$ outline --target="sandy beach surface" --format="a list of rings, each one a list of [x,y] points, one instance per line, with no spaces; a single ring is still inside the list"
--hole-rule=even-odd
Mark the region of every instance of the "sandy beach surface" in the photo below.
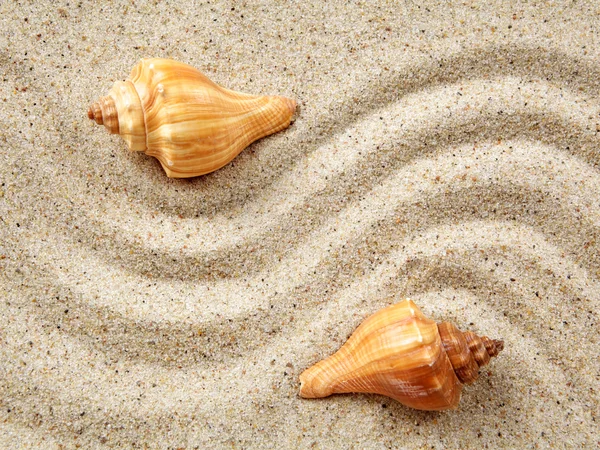
[[[0,2],[0,449],[193,448],[593,448],[600,444],[600,325],[600,4],[595,1],[484,2],[328,2],[142,1],[72,2],[39,1]],[[168,57],[193,65],[221,85],[247,93],[284,95],[298,100],[299,110],[291,128],[254,143],[225,168],[206,176],[183,180],[168,179],[156,159],[128,151],[125,142],[87,120],[87,107],[144,57]],[[411,410],[388,398],[372,394],[340,395],[318,400],[299,398],[299,373],[337,350],[367,315],[409,296],[432,318],[505,341],[505,350],[464,391],[458,410],[436,413]]]

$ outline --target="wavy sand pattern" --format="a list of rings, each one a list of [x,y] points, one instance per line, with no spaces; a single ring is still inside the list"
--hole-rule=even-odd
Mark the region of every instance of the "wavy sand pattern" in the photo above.
[[[249,448],[450,448],[598,445],[599,388],[600,224],[600,58],[597,48],[600,7],[580,1],[576,6],[542,5],[531,9],[496,3],[483,10],[467,7],[362,5],[328,2],[326,19],[318,4],[306,3],[293,7],[175,2],[150,6],[113,3],[106,7],[39,2],[31,6],[0,5],[1,132],[0,252],[0,447],[5,448]],[[299,99],[301,111],[290,129],[254,144],[223,170],[193,180],[168,180],[155,160],[125,151],[125,143],[86,122],[86,107],[143,56],[168,56],[193,64],[227,87],[255,93],[278,93]],[[310,401],[297,397],[299,372],[337,349],[363,319],[399,296],[410,296],[432,317],[505,340],[505,350],[464,393],[459,410],[445,413],[415,412],[379,395],[348,395]]]

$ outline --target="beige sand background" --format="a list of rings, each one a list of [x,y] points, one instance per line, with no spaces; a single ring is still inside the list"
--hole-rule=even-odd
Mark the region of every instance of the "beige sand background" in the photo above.
[[[473,2],[299,2],[292,4],[264,2],[172,1],[50,2],[2,2],[0,9],[0,279],[0,448],[370,448],[595,447],[599,443],[600,163],[600,6],[596,1],[519,3],[496,1],[485,7]],[[192,64],[226,87],[251,93],[286,95],[297,99],[301,110],[290,129],[253,144],[228,166],[211,175],[184,181],[167,179],[156,159],[128,152],[124,141],[87,121],[87,106],[128,73],[140,57],[168,57]],[[459,410],[442,413],[418,412],[377,395],[347,395],[309,401],[298,397],[298,375],[309,366],[334,352],[365,317],[405,295],[411,297],[433,318],[506,340],[506,349],[464,393]]]

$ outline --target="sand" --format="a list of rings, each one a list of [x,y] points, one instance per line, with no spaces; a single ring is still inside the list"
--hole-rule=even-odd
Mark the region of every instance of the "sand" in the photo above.
[[[484,7],[473,2],[302,2],[286,5],[267,2],[42,2],[2,2],[0,11],[0,448],[402,448],[593,447],[599,444],[600,168],[600,6],[596,1],[519,3],[495,1]],[[170,57],[193,65],[221,85],[248,93],[285,95],[297,99],[300,109],[291,128],[254,143],[229,165],[213,174],[188,180],[168,179],[155,158],[129,152],[122,140],[86,119],[87,107],[127,74],[141,57]],[[440,413],[414,411],[380,395],[340,395],[318,400],[300,399],[298,376],[306,368],[336,351],[365,317],[403,297],[411,297],[429,317],[505,341],[505,351],[481,372],[480,380],[464,389],[459,409]]]

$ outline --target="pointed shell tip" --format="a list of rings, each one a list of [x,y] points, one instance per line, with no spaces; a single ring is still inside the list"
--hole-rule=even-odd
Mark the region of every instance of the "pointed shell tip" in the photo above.
[[[87,115],[90,120],[94,120],[98,125],[103,125],[103,113],[100,101],[98,101],[91,104],[88,110]]]
[[[494,343],[498,352],[502,351],[504,348],[504,342],[505,341],[496,339],[495,341],[494,339]]]

